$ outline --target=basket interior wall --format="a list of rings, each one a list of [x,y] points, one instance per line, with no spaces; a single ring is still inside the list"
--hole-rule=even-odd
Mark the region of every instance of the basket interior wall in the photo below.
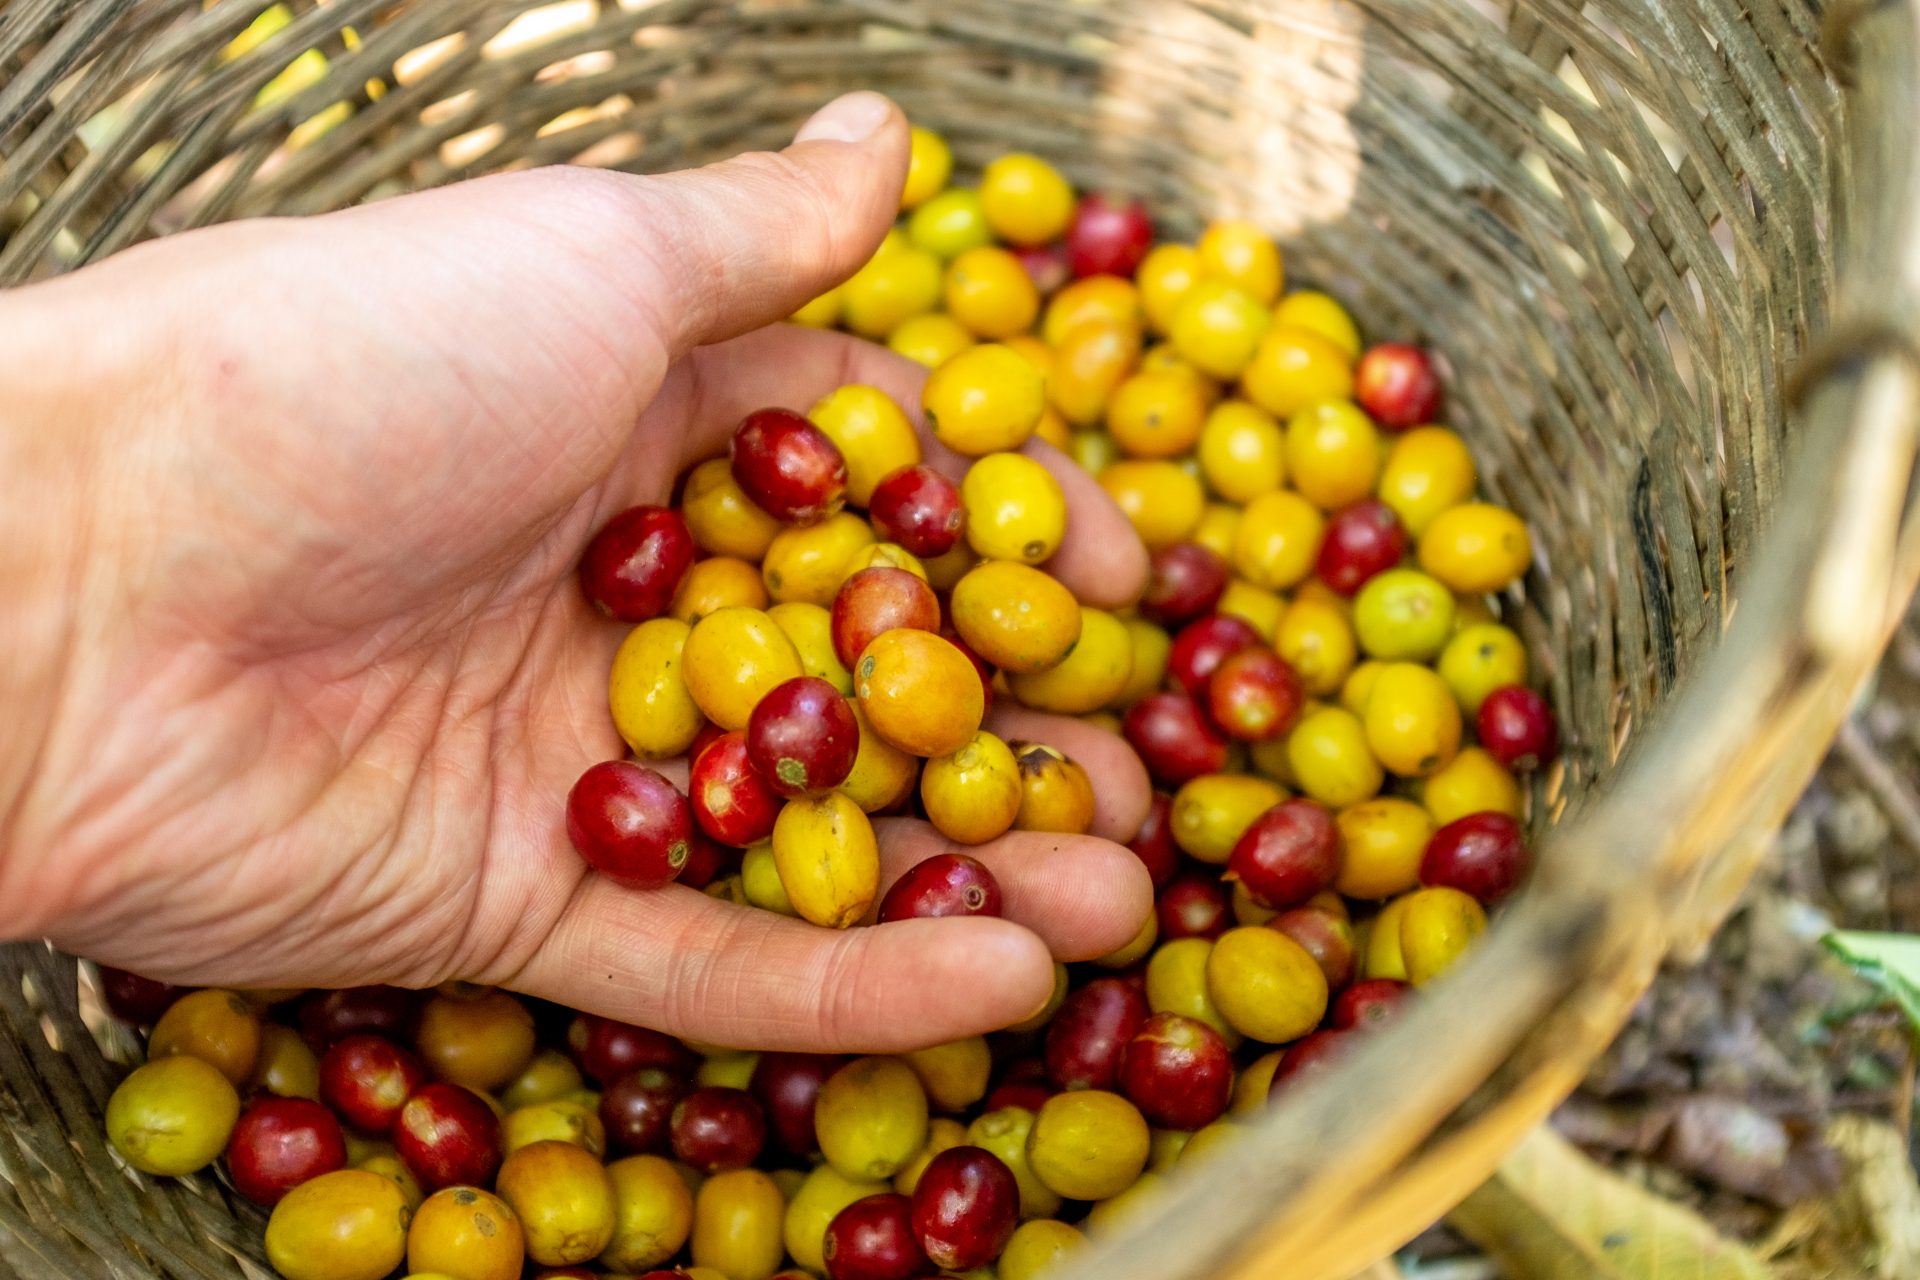
[[[783,141],[808,110],[842,88],[877,86],[952,139],[966,165],[1013,146],[1048,154],[1082,185],[1141,192],[1181,231],[1218,212],[1259,218],[1285,239],[1290,279],[1324,286],[1353,304],[1369,334],[1431,341],[1451,365],[1449,420],[1473,442],[1486,488],[1532,522],[1537,565],[1512,600],[1561,713],[1570,749],[1543,791],[1550,819],[1602,780],[1633,732],[1721,629],[1735,578],[1778,484],[1784,440],[1779,373],[1826,311],[1838,99],[1817,54],[1818,9],[1803,0],[1542,1],[1511,9],[1477,0],[1114,0],[617,0],[534,6],[455,0],[395,5],[356,0],[288,5],[292,23],[236,57],[221,53],[260,13],[260,0],[85,0],[0,10],[0,284],[63,271],[149,236],[248,214],[315,211],[506,167],[574,160],[655,171]],[[27,1158],[0,1142],[0,1233],[26,1209],[5,1184]],[[153,1260],[172,1275],[238,1275],[219,1252]],[[303,49],[324,50],[303,86],[260,94]],[[16,1042],[0,1044],[0,1077],[48,1070]],[[82,1075],[57,1111],[85,1128],[78,1101],[105,1081]],[[0,1020],[20,1034],[29,1016],[16,990],[0,994]],[[170,1240],[196,1235],[168,1209]]]

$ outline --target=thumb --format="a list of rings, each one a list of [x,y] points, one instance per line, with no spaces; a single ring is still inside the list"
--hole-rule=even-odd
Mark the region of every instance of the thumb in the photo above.
[[[785,151],[748,153],[704,168],[644,179],[618,178],[630,203],[631,233],[644,240],[647,250],[630,258],[640,276],[627,282],[637,301],[652,309],[656,332],[670,357],[784,319],[804,303],[847,278],[870,258],[896,216],[909,155],[909,130],[901,110],[880,94],[862,91],[844,95],[814,113]]]

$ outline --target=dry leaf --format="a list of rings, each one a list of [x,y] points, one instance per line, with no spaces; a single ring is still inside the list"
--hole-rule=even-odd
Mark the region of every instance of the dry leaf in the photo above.
[[[1720,1236],[1706,1221],[1688,1209],[1666,1201],[1595,1163],[1544,1125],[1533,1132],[1504,1162],[1497,1173],[1453,1212],[1449,1223],[1497,1260],[1514,1280],[1770,1280],[1771,1272],[1759,1258],[1743,1246]]]
[[[1797,1205],[1786,1214],[1760,1253],[1772,1259],[1782,1280],[1907,1280],[1920,1275],[1920,1192],[1903,1135],[1893,1126],[1864,1116],[1846,1115],[1835,1118],[1825,1132],[1826,1141],[1840,1156],[1846,1170],[1840,1187],[1832,1194]]]

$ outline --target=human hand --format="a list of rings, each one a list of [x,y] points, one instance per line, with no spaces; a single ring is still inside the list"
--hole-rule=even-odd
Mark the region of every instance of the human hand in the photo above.
[[[913,921],[837,933],[720,902],[684,886],[633,893],[588,872],[564,837],[564,797],[585,766],[623,753],[606,710],[606,675],[624,630],[586,607],[573,573],[581,548],[608,516],[639,501],[663,502],[684,467],[720,452],[742,414],[770,403],[802,410],[835,385],[868,381],[918,410],[917,367],[848,336],[770,325],[865,261],[893,217],[908,150],[905,121],[884,99],[861,93],[816,115],[789,150],[654,179],[575,169],[509,174],[313,219],[237,223],[151,243],[63,279],[0,296],[0,461],[0,699],[17,717],[0,749],[0,937],[50,936],[61,947],[174,982],[237,985],[486,982],[711,1042],[758,1047],[890,1049],[943,1041],[1029,1016],[1051,990],[1051,959],[1094,957],[1130,938],[1152,902],[1144,870],[1123,847],[1147,806],[1147,777],[1122,743],[1078,723],[1007,710],[1001,732],[1052,742],[1087,765],[1098,790],[1097,836],[1011,835],[974,851],[1002,879],[1010,920]],[[1073,527],[1051,569],[1090,604],[1119,605],[1139,592],[1146,564],[1130,529],[1084,474],[1035,443],[1070,495]],[[886,880],[947,844],[923,822],[881,821]]]

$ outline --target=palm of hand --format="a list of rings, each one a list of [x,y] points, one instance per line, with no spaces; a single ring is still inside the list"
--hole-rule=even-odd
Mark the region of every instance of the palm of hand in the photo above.
[[[1033,935],[997,921],[832,935],[720,905],[683,888],[632,896],[588,875],[561,835],[564,795],[582,767],[623,750],[605,712],[605,675],[622,633],[585,606],[572,573],[581,546],[615,510],[665,498],[683,466],[719,451],[734,420],[764,402],[803,407],[838,383],[864,378],[911,398],[910,368],[837,336],[774,328],[682,353],[783,314],[796,297],[713,311],[763,264],[710,252],[724,278],[689,273],[656,246],[698,243],[700,202],[596,174],[520,175],[309,223],[240,225],[125,257],[119,292],[173,299],[167,410],[113,491],[138,516],[88,550],[121,607],[79,617],[74,650],[102,656],[71,686],[33,798],[58,891],[41,904],[63,946],[178,979],[338,985],[374,980],[426,984],[457,976],[496,982],[736,1043],[915,1042],[973,1022],[962,1013],[897,1030],[880,1025],[929,1002],[877,966],[879,949],[926,979],[987,954],[1012,969],[1001,1001],[972,1012],[980,1020],[1021,1017],[1047,961]],[[1130,933],[1144,897],[1137,870],[1101,841],[1055,839],[1051,868],[1016,841],[1006,851],[1028,918],[1065,955],[1097,954]],[[1144,782],[1122,752],[1077,725],[1055,733],[1082,754],[1109,755],[1102,830],[1127,833],[1144,803]],[[872,238],[828,233],[814,252],[829,280],[859,260]],[[888,839],[896,863],[934,851],[932,833],[904,823]],[[197,298],[257,299],[214,316]],[[759,227],[764,253],[805,256]],[[1069,902],[1090,873],[1114,886]],[[1135,585],[1101,564],[1109,592]]]

